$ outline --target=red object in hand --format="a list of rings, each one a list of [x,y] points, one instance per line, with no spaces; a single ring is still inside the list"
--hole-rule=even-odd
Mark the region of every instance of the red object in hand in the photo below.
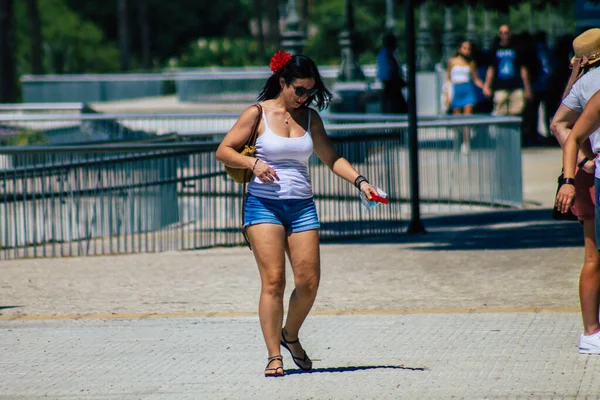
[[[377,194],[371,194],[371,201],[379,202],[385,204],[389,204],[389,199],[384,197],[382,197]]]

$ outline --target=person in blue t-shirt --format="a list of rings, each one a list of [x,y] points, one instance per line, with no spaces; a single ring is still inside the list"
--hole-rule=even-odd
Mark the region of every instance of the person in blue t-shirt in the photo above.
[[[512,42],[512,33],[509,25],[502,25],[499,30],[499,41],[492,49],[490,53],[490,61],[486,75],[484,87],[484,94],[488,97],[493,96],[494,109],[493,114],[498,115],[507,115],[516,116],[522,114],[526,100],[531,101],[533,94],[529,74],[524,57],[520,50]]]
[[[408,106],[401,89],[407,85],[401,75],[400,64],[396,56],[397,41],[393,33],[387,33],[383,38],[383,47],[377,56],[376,71],[377,78],[382,82],[381,107],[381,112],[385,114],[404,114],[408,113]]]
[[[523,115],[523,120],[524,130],[523,135],[526,140],[526,144],[542,144],[550,142],[541,135],[538,126],[541,120],[543,124],[543,130],[550,133],[550,121],[555,110],[550,109],[548,101],[548,97],[551,85],[555,83],[551,79],[555,63],[553,56],[547,44],[547,37],[546,33],[542,31],[537,31],[530,39],[529,47],[531,55],[530,70],[530,78],[532,82],[532,89],[533,93],[531,102],[527,102]]]

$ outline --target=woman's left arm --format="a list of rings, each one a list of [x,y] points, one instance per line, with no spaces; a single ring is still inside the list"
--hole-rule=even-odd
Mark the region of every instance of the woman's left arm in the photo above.
[[[369,182],[365,180],[361,182],[361,176],[352,166],[347,160],[339,155],[333,146],[331,141],[327,135],[321,117],[316,111],[309,109],[311,113],[311,134],[313,142],[314,150],[320,160],[338,176],[352,184],[358,181],[359,190],[364,193],[367,199],[371,200],[371,194],[377,194],[376,190]]]

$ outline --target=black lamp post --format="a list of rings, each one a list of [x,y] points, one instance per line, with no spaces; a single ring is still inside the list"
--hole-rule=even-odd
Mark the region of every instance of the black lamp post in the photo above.
[[[411,215],[411,220],[406,233],[413,234],[422,233],[426,232],[421,219],[420,208],[419,160],[418,149],[418,136],[416,100],[416,80],[417,62],[415,41],[414,4],[414,0],[405,0],[405,6],[406,29],[407,47],[408,80],[408,97],[407,101],[409,110],[408,117],[409,157],[410,185]]]
[[[339,36],[339,42],[341,50],[341,60],[340,71],[338,76],[338,80],[343,82],[354,81],[365,81],[365,76],[356,58],[354,38],[355,39],[353,7],[352,0],[345,0],[346,28]]]
[[[305,45],[305,36],[300,27],[300,19],[297,10],[297,5],[296,0],[289,0],[286,7],[285,32],[281,34],[281,47],[293,55],[296,55],[301,53]]]

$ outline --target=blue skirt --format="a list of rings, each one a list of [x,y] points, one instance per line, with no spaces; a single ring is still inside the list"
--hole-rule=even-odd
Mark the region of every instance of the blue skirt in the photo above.
[[[475,94],[474,85],[470,82],[465,83],[457,84],[453,84],[453,94],[452,101],[450,105],[450,109],[460,109],[466,106],[474,106],[476,102],[476,98]]]

